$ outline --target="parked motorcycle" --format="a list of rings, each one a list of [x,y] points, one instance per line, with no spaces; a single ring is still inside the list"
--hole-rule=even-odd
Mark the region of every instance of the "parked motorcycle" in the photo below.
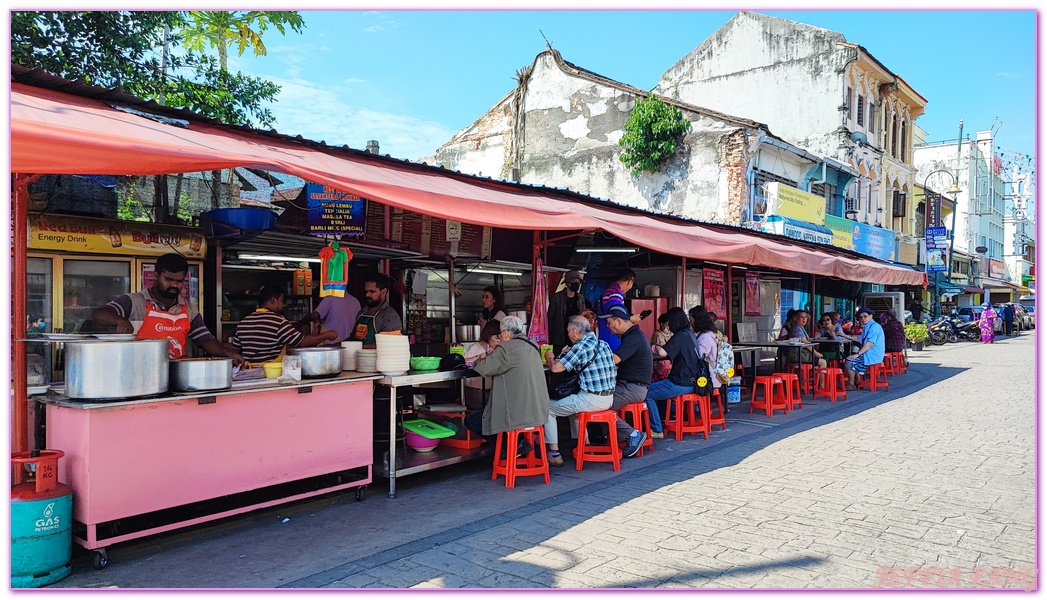
[[[968,341],[980,341],[981,334],[980,331],[980,323],[973,321],[967,321],[955,326],[956,331],[959,338]]]
[[[947,342],[955,342],[959,339],[954,329],[950,318],[946,316],[942,316],[927,324],[929,336],[927,342],[932,345],[943,345]]]

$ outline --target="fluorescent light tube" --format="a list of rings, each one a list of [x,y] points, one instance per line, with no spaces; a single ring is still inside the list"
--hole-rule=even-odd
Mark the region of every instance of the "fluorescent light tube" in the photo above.
[[[502,275],[506,275],[521,276],[523,273],[520,271],[498,270],[494,269],[478,268],[466,268],[467,272],[476,273],[498,274]]]
[[[639,249],[635,247],[624,247],[620,248],[614,247],[592,247],[590,248],[576,248],[576,252],[593,253],[633,253]]]
[[[318,258],[282,256],[256,255],[241,254],[237,256],[241,259],[271,261],[319,263],[322,261]]]

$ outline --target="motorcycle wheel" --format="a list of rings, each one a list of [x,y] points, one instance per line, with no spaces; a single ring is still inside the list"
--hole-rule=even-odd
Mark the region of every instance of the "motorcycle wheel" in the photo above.
[[[943,345],[945,342],[945,335],[941,332],[935,331],[930,334],[927,341],[932,345]]]
[[[959,339],[955,333],[949,333],[947,337],[947,341],[950,343],[955,343],[959,341]]]

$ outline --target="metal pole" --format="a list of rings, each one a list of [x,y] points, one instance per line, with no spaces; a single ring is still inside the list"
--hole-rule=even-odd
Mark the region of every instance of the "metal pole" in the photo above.
[[[726,266],[727,275],[726,278],[726,288],[727,304],[725,317],[725,334],[728,340],[732,340],[731,331],[731,313],[733,294],[732,266],[729,262]]]
[[[456,344],[456,336],[455,315],[456,311],[455,304],[455,288],[454,265],[454,257],[448,257],[448,272],[449,294],[449,320],[450,324],[449,339],[451,345]]]
[[[681,257],[682,263],[680,283],[680,301],[679,306],[686,311],[685,302],[686,271],[686,265],[687,261],[686,257]]]
[[[947,280],[951,285],[952,281],[952,269],[953,251],[955,236],[955,232],[956,214],[958,211],[957,193],[953,195],[954,206],[951,218],[952,225],[950,231],[949,248],[947,264]],[[963,125],[963,119],[960,120],[959,137],[957,147],[957,159],[955,171],[955,182],[958,188]]]

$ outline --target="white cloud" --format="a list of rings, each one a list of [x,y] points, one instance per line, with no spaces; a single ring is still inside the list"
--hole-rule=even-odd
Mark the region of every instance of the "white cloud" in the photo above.
[[[277,119],[276,128],[280,133],[299,136],[337,146],[345,145],[359,149],[365,148],[367,140],[379,140],[381,153],[404,159],[413,160],[433,154],[438,147],[450,139],[454,132],[439,122],[426,121],[410,115],[394,114],[366,108],[346,102],[343,90],[330,88],[300,79],[273,79],[283,88],[271,110]]]
[[[1000,77],[1013,78],[1019,78],[1020,76],[1016,74],[1007,72],[1001,72],[996,74],[996,76]]]

